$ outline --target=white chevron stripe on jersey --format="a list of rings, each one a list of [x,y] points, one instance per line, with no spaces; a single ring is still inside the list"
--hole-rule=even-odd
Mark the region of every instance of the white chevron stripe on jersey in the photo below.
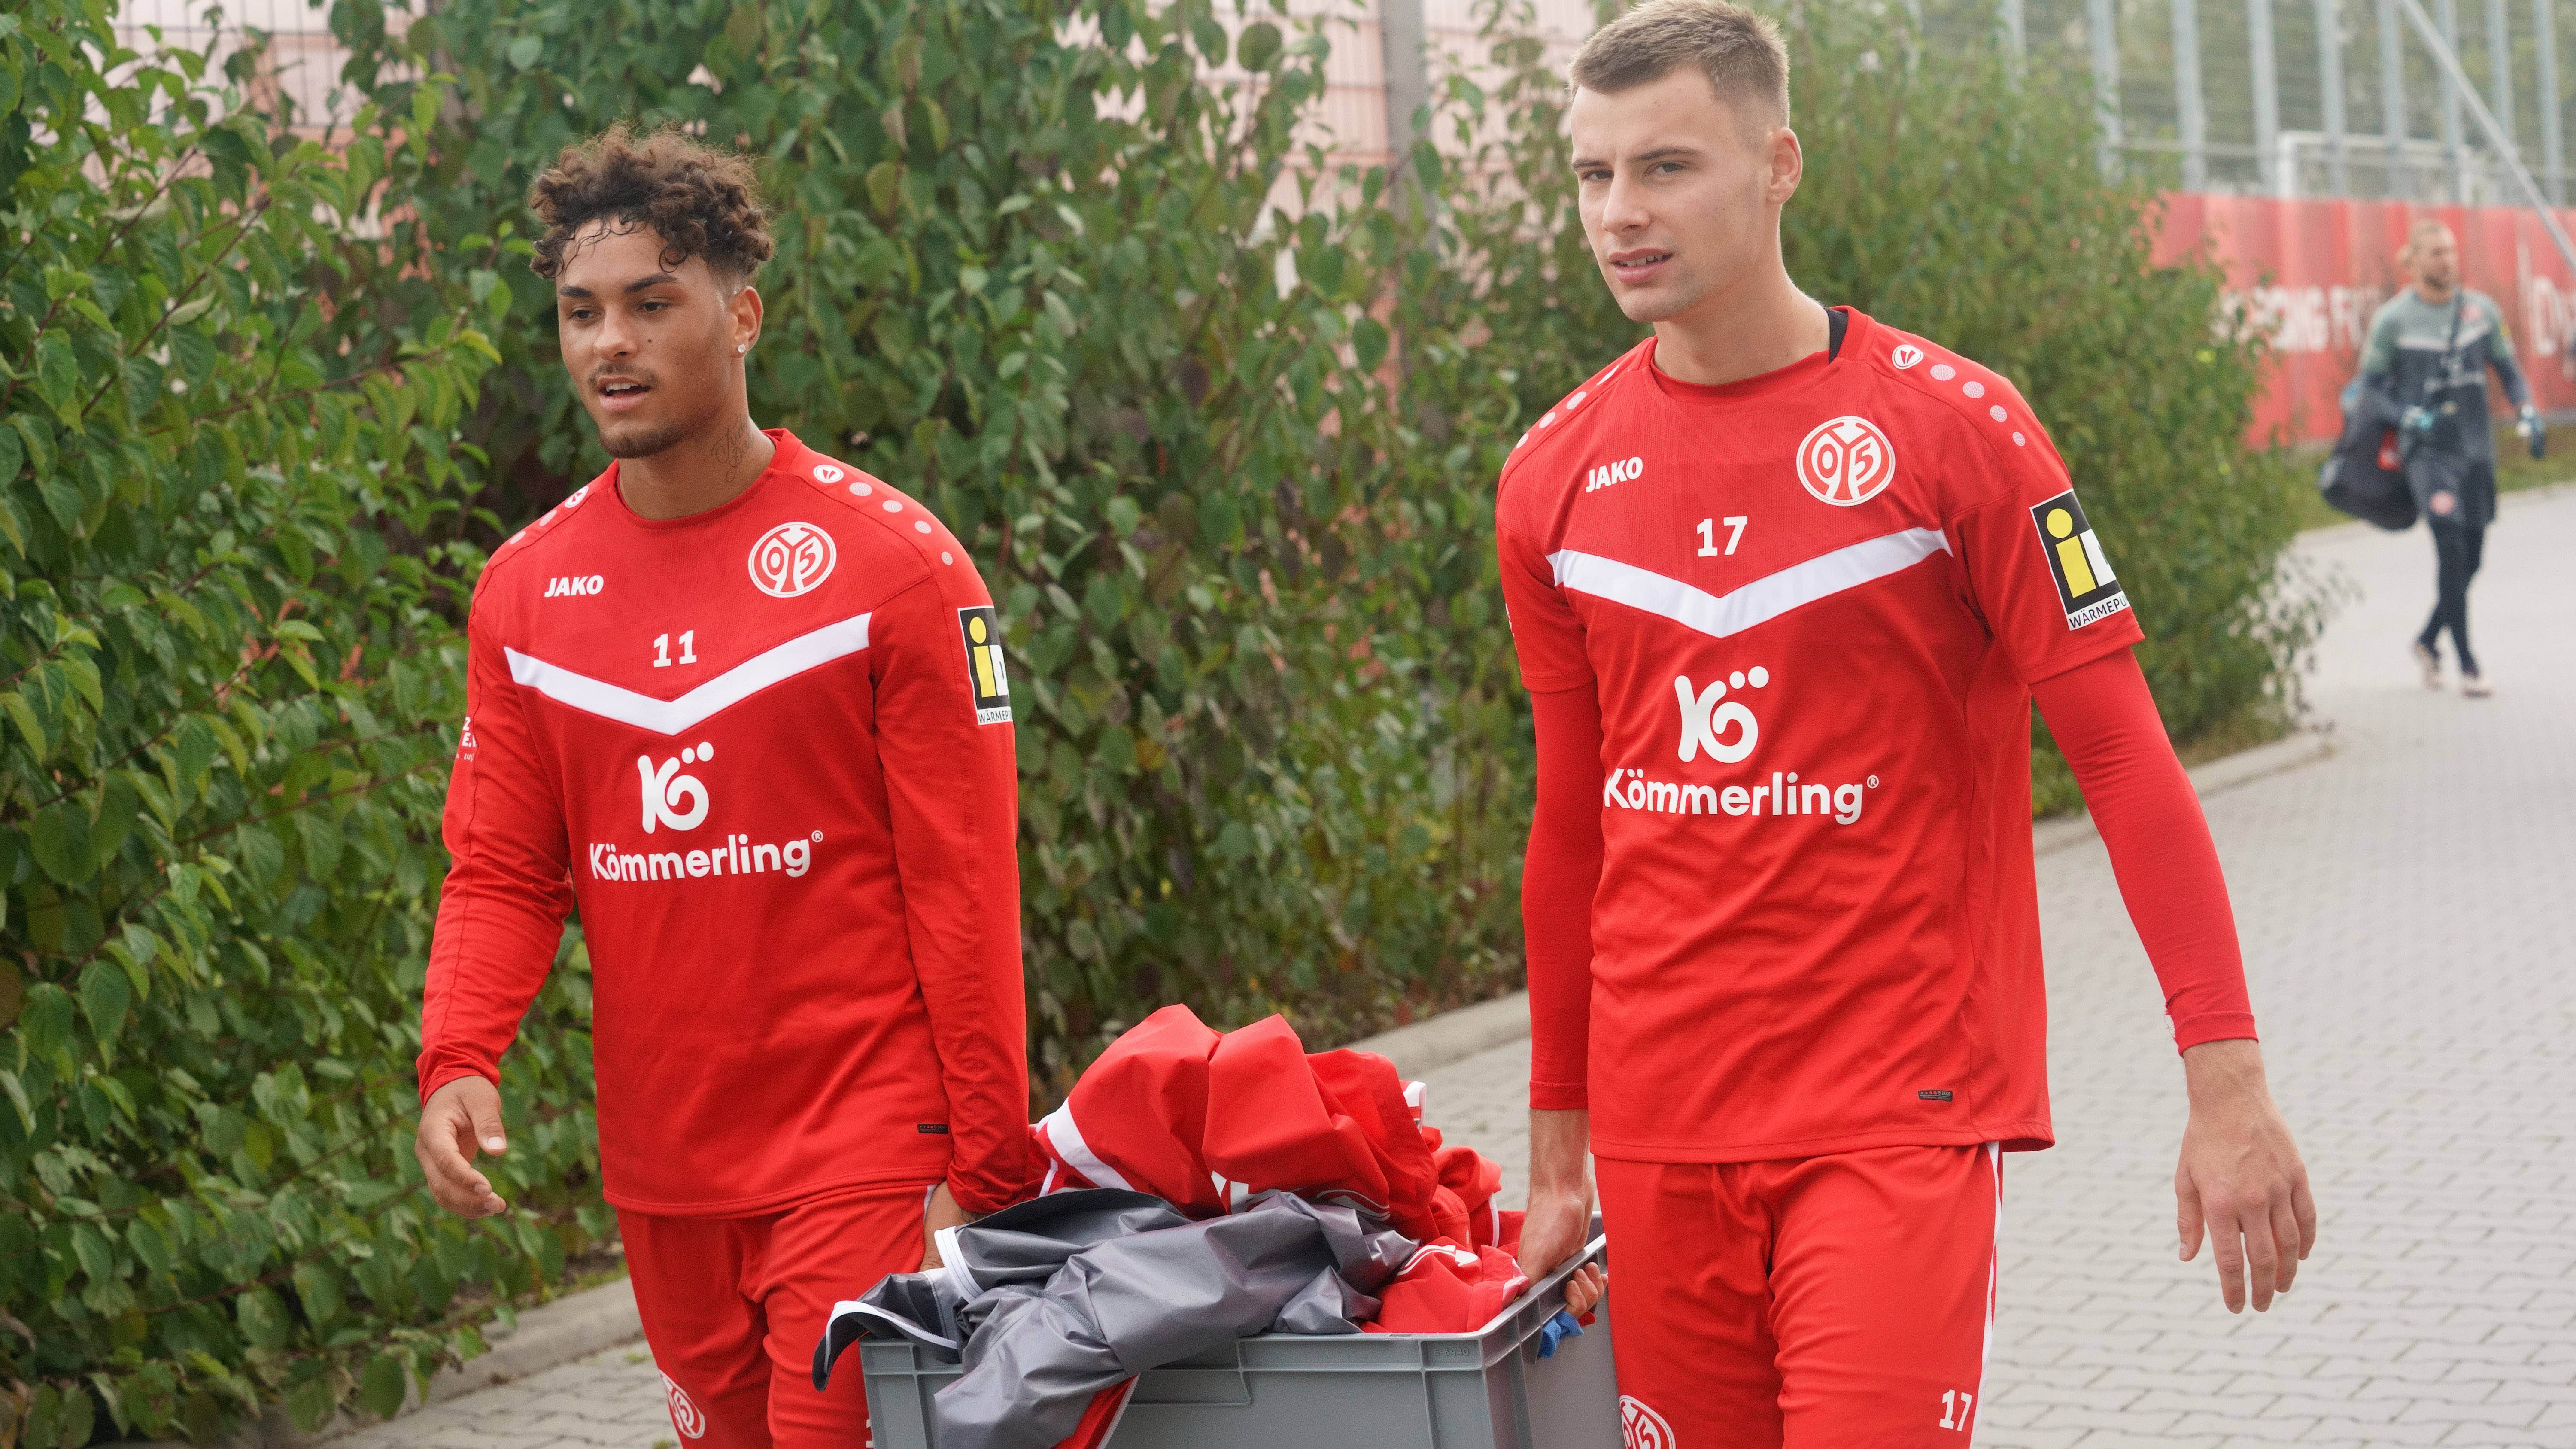
[[[1818,556],[1746,584],[1725,595],[1713,595],[1677,580],[1607,557],[1563,549],[1549,556],[1557,586],[1665,617],[1701,633],[1722,639],[1759,625],[1796,608],[1904,570],[1949,548],[1941,531],[1916,528],[1869,539]]]
[[[666,735],[675,735],[768,688],[807,671],[868,648],[870,614],[861,614],[820,628],[773,647],[671,700],[660,700],[576,672],[511,649],[504,649],[514,681],[575,709]]]

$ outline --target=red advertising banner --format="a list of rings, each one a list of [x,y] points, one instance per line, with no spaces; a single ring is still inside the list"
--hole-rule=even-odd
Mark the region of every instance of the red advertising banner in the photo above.
[[[2448,222],[2460,240],[2464,284],[2494,298],[2505,311],[2514,348],[2544,413],[2576,408],[2576,281],[2535,213],[2524,208],[2424,206],[2404,202],[2322,198],[2289,200],[2262,197],[2171,193],[2155,250],[2157,261],[2171,261],[2204,243],[2275,343],[2276,370],[2257,408],[2251,438],[2331,441],[2342,425],[2337,395],[2355,373],[2372,315],[2405,281],[2394,260],[2411,222],[2421,214]],[[2560,223],[2576,233],[2576,211],[2560,210]],[[2502,413],[2501,391],[2489,393]]]

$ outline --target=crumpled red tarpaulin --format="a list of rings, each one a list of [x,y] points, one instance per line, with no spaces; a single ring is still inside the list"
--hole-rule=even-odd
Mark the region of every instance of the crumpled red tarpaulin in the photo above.
[[[1520,1214],[1498,1209],[1499,1166],[1470,1147],[1445,1145],[1438,1129],[1422,1126],[1423,1084],[1403,1082],[1388,1058],[1349,1049],[1309,1054],[1285,1019],[1276,1015],[1223,1035],[1204,1025],[1186,1005],[1163,1007],[1117,1039],[1083,1074],[1062,1106],[1030,1129],[1041,1174],[1030,1195],[1081,1187],[1124,1187],[1161,1197],[1194,1219],[1226,1213],[1261,1191],[1277,1189],[1366,1208],[1423,1245],[1412,1264],[1378,1294],[1389,1306],[1369,1327],[1400,1332],[1466,1332],[1488,1323],[1525,1286],[1508,1250],[1516,1245]]]
[[[1276,1015],[1229,1033],[1216,1033],[1183,1004],[1160,1009],[1121,1036],[1083,1073],[1064,1104],[1030,1129],[1040,1178],[1028,1185],[1028,1196],[1086,1187],[1122,1187],[1163,1198],[1188,1217],[1204,1219],[1231,1211],[1259,1192],[1275,1189],[1366,1208],[1422,1244],[1404,1270],[1377,1290],[1381,1312],[1360,1327],[1369,1332],[1446,1333],[1475,1331],[1501,1313],[1528,1285],[1514,1261],[1522,1214],[1498,1209],[1500,1166],[1469,1147],[1445,1145],[1438,1129],[1422,1125],[1423,1084],[1403,1082],[1388,1058],[1347,1049],[1309,1054],[1284,1018]],[[1056,1449],[1100,1449],[1123,1413],[1136,1381],[1100,1392],[1079,1429]]]

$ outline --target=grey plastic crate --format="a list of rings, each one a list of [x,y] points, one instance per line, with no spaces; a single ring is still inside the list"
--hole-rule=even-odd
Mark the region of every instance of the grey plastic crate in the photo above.
[[[1607,1300],[1583,1336],[1562,1341],[1551,1358],[1537,1358],[1540,1329],[1562,1304],[1562,1279],[1581,1263],[1608,1261],[1597,1223],[1585,1257],[1543,1280],[1480,1332],[1436,1335],[1376,1334],[1329,1337],[1266,1335],[1244,1339],[1143,1374],[1107,1449],[1619,1449],[1621,1433]],[[875,1449],[937,1449],[931,1397],[962,1371],[911,1342],[866,1340],[854,1346],[864,1368]]]

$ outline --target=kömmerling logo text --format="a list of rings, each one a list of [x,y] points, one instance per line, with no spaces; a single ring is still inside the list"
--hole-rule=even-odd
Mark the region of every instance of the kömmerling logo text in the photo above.
[[[597,880],[627,883],[777,872],[798,879],[811,870],[813,847],[822,841],[822,831],[813,831],[810,837],[755,845],[746,834],[728,834],[717,848],[622,853],[613,842],[589,845],[590,874]],[[677,773],[683,765],[703,764],[713,758],[712,744],[703,740],[656,766],[650,755],[639,756],[636,763],[641,791],[641,828],[648,836],[664,828],[677,832],[693,831],[706,820],[712,803],[706,785],[695,776]]]

